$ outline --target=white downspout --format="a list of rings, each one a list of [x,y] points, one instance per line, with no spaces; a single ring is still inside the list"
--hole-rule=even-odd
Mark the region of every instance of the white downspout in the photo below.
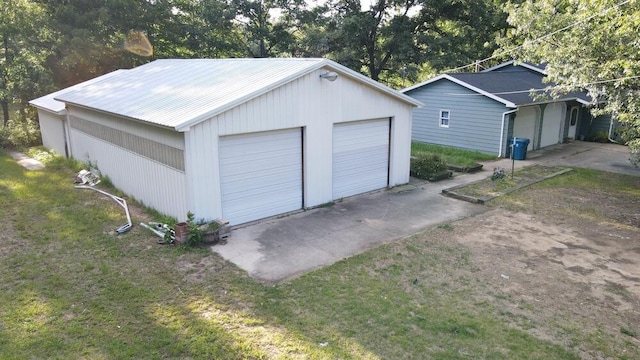
[[[502,117],[501,128],[500,136],[498,157],[502,157],[503,141],[504,132],[505,124],[505,119],[506,115],[507,115],[515,112],[519,110],[517,108],[512,110],[508,111],[502,113]]]
[[[71,145],[71,133],[70,135],[71,130],[70,127],[69,110],[65,103],[65,119],[63,125],[64,138],[65,143],[66,157],[70,159],[74,157],[73,156]]]
[[[614,119],[612,115],[610,119],[610,124],[608,134],[608,139],[610,142],[618,144],[619,142],[613,139],[612,138],[612,134],[614,122]]]

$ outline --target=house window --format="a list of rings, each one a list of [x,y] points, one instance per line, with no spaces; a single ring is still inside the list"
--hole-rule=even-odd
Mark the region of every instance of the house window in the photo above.
[[[577,122],[579,109],[576,107],[575,107],[571,109],[570,122],[570,126],[575,126]]]
[[[450,115],[450,111],[448,110],[440,110],[439,125],[440,127],[444,127],[448,128],[449,127]]]

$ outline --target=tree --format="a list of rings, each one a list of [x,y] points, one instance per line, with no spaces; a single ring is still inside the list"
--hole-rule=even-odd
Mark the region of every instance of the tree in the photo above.
[[[624,139],[636,155],[640,150],[640,37],[640,1],[636,0],[529,0],[519,5],[511,4],[507,7],[509,14],[508,21],[514,28],[503,42],[504,50],[510,50],[517,46],[514,51],[508,51],[516,60],[537,63],[547,63],[548,81],[558,84],[553,94],[584,90],[592,97],[593,113],[610,113],[625,127]]]
[[[172,56],[187,58],[213,58],[242,56],[244,49],[235,39],[240,37],[238,28],[235,24],[236,10],[227,0],[180,0],[174,2],[174,14],[172,18],[171,25],[165,28],[164,38],[168,40],[168,48],[174,48]]]
[[[424,67],[439,70],[450,68],[462,63],[468,63],[476,59],[485,57],[497,47],[495,41],[497,33],[506,27],[506,17],[499,5],[505,0],[377,0],[364,10],[360,0],[333,0],[327,4],[322,23],[315,29],[322,29],[324,36],[320,36],[316,30],[309,39],[315,42],[318,46],[310,46],[306,51],[317,51],[318,47],[326,49],[326,55],[349,67],[367,74],[374,80],[382,80],[396,86],[402,86],[401,82],[406,76],[413,82]]]
[[[232,4],[236,10],[236,21],[241,29],[240,36],[235,40],[243,45],[246,55],[255,58],[273,57],[283,54],[292,55],[295,45],[295,38],[293,34],[295,30],[296,20],[292,14],[305,6],[304,0],[232,0]]]
[[[46,59],[50,52],[52,35],[46,26],[46,15],[42,8],[39,4],[26,0],[0,0],[0,7],[7,10],[0,18],[0,103],[2,107],[4,127],[10,119],[9,105],[17,104],[22,120],[26,120],[26,110],[28,106],[28,101],[36,95],[41,94],[50,89],[51,81],[49,72],[44,65]]]
[[[79,0],[58,1],[52,0],[42,0],[52,19],[51,26],[60,34],[54,55],[49,58],[48,65],[55,74],[55,82],[58,87],[66,87],[120,68],[129,68],[149,61],[149,57],[143,56],[127,51],[125,41],[127,34],[133,31],[147,36],[154,49],[153,54],[157,57],[176,54],[172,51],[180,39],[175,35],[179,33],[174,22],[175,14],[172,0],[111,0],[107,1]]]

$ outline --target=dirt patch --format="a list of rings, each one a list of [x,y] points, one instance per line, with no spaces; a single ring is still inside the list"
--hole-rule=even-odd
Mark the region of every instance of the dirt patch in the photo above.
[[[640,245],[640,228],[615,226],[605,223],[587,223],[582,219],[570,216],[554,216],[514,212],[503,209],[494,210],[454,224],[453,240],[470,249],[472,263],[475,270],[465,275],[476,279],[485,288],[478,293],[478,302],[486,301],[499,310],[506,321],[539,337],[561,343],[579,352],[583,358],[601,358],[603,353],[592,348],[581,348],[578,344],[588,340],[575,341],[577,328],[581,334],[603,334],[620,342],[630,341],[638,346],[639,339],[624,334],[620,329],[640,330]]]
[[[505,321],[540,338],[551,340],[575,351],[584,359],[617,358],[640,358],[640,192],[640,179],[605,173],[593,174],[578,170],[582,175],[566,175],[553,181],[554,185],[544,182],[539,186],[520,188],[513,196],[497,198],[488,203],[493,210],[453,224],[452,240],[468,249],[473,270],[467,272],[460,270],[450,275],[475,279],[474,302],[495,308]],[[510,177],[493,181],[489,179],[456,190],[469,196],[488,197],[502,192],[510,186]],[[560,168],[538,166],[525,168],[519,172],[518,182],[526,183],[546,173],[552,173]]]

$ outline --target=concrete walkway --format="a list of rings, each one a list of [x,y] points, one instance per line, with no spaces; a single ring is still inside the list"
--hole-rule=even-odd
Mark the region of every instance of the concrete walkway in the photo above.
[[[40,161],[33,159],[22,153],[16,151],[10,150],[5,150],[17,163],[23,167],[28,170],[43,170],[45,167]]]
[[[304,211],[277,218],[263,220],[234,229],[226,245],[212,247],[214,251],[248,272],[252,277],[265,282],[275,282],[295,277],[388,242],[414,234],[432,226],[457,220],[485,211],[485,207],[449,198],[441,195],[443,189],[479,180],[491,176],[494,167],[500,167],[510,171],[512,161],[507,159],[483,163],[484,170],[474,174],[461,174],[449,180],[432,183],[412,178],[410,184],[394,188],[348,198],[331,206]],[[598,144],[578,142],[570,144],[561,144],[528,154],[528,160],[514,162],[515,169],[534,164],[578,166],[625,173],[640,176],[640,170],[628,164],[628,151],[626,147],[612,144]]]
[[[517,169],[534,164],[549,165],[560,165],[586,168],[629,175],[640,176],[640,168],[634,167],[629,161],[630,154],[628,147],[611,143],[598,143],[577,141],[573,143],[558,144],[528,153],[526,160],[520,161],[515,161],[515,169]],[[512,159],[503,159],[495,161],[483,163],[485,169],[489,169],[498,166],[506,170],[511,170]]]

